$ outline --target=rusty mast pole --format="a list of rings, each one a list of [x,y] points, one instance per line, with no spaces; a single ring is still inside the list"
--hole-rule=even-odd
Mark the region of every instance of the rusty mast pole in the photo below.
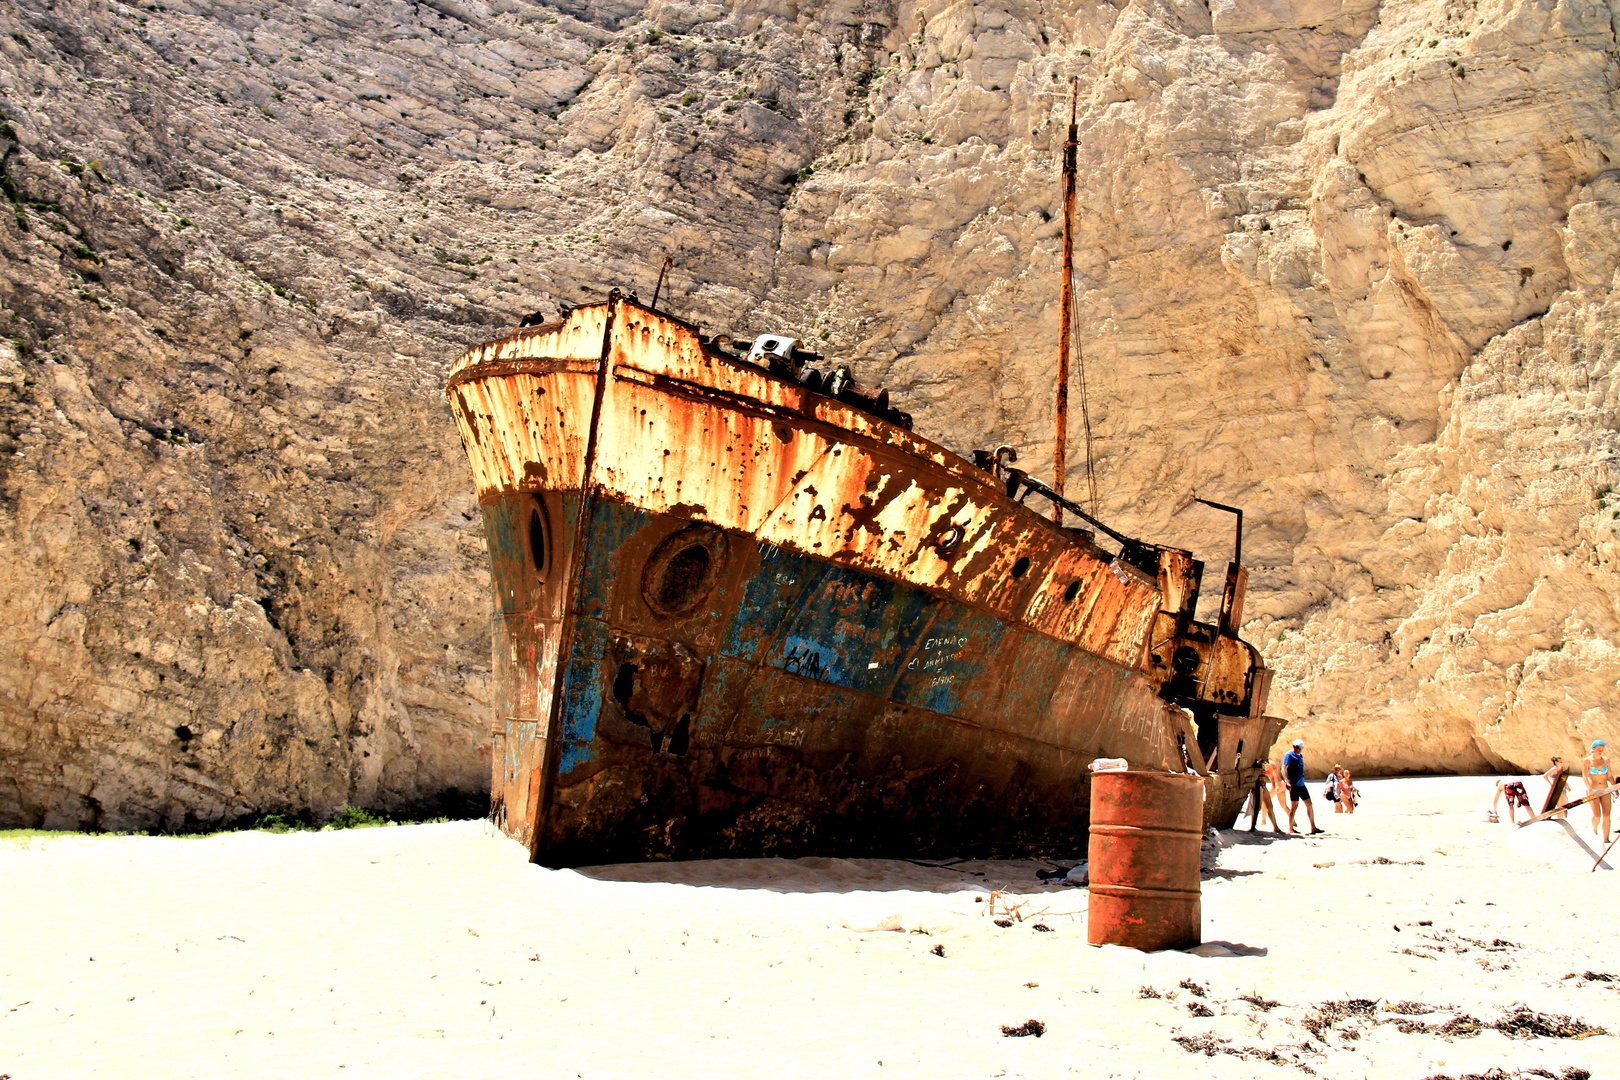
[[[1066,444],[1072,309],[1073,214],[1077,163],[1077,104],[1078,76],[1071,78],[1071,113],[1063,160],[1064,190],[1059,358],[1057,384],[1054,453],[1054,489],[1060,497],[1064,494],[1066,463]],[[1058,503],[1055,507],[1055,519],[1060,525],[1063,520],[1063,508]]]
[[[660,272],[653,298],[651,309],[656,310],[659,297],[666,279],[666,275],[672,264],[672,257],[665,256],[662,263]]]

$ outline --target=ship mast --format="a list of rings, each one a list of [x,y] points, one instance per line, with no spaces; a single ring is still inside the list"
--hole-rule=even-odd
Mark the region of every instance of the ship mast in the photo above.
[[[1064,189],[1061,286],[1060,295],[1060,331],[1054,450],[1054,489],[1061,498],[1065,489],[1067,421],[1072,308],[1073,212],[1075,192],[1077,149],[1077,107],[1078,79],[1071,78],[1071,113],[1063,160]],[[1054,503],[1055,518],[1060,525],[1063,520],[1063,509],[1061,503]]]
[[[1070,354],[1075,335],[1073,331],[1073,251],[1074,209],[1077,163],[1077,113],[1078,79],[1071,77],[1071,113],[1063,159],[1064,193],[1061,288],[1060,293],[1060,334],[1054,446],[1054,489],[1061,499],[1065,487],[1067,426]],[[1082,418],[1085,431],[1085,454],[1089,507],[1095,513],[1096,491],[1092,460],[1092,441],[1083,362],[1083,356],[1080,360],[1080,393]],[[1061,524],[1063,520],[1063,507],[1055,503],[1055,519]]]

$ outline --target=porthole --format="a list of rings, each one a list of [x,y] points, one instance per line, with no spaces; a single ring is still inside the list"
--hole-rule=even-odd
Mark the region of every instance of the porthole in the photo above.
[[[665,616],[683,616],[696,610],[712,591],[725,561],[727,546],[725,534],[708,526],[694,525],[672,534],[659,545],[649,560],[643,579],[643,598],[655,613]]]
[[[1020,557],[1013,566],[1011,572],[1011,576],[1015,579],[1021,578],[1028,572],[1030,565],[1030,559],[1027,557]]]
[[[676,611],[688,609],[701,596],[704,584],[710,573],[711,561],[708,549],[699,543],[692,543],[682,548],[669,559],[655,585],[655,606],[665,610]]]
[[[1069,602],[1074,601],[1078,595],[1080,590],[1080,582],[1077,580],[1070,583],[1065,590],[1064,595],[1064,601]]]
[[[538,497],[533,497],[528,503],[523,522],[527,549],[532,569],[539,581],[545,583],[549,573],[549,556],[550,552],[549,533],[544,505]]]
[[[1182,645],[1176,649],[1172,655],[1171,664],[1173,670],[1176,674],[1184,677],[1192,675],[1198,668],[1202,662],[1202,658],[1196,649],[1186,645]]]

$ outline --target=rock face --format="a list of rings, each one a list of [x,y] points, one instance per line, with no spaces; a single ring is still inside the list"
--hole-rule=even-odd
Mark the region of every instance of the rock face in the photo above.
[[[1620,704],[1616,562],[1620,216],[1615,13],[1604,3],[1513,0],[910,3],[452,2],[281,5],[27,0],[0,10],[0,560],[0,824],[181,828],[281,809],[324,813],[346,801],[392,810],[476,807],[487,793],[488,597],[471,485],[440,390],[449,360],[525,315],[625,287],[650,295],[662,254],[675,259],[665,306],[717,331],[793,330],[894,389],[923,432],[958,450],[1011,442],[1038,476],[1050,471],[1061,203],[1056,170],[1074,77],[1081,118],[1077,309],[1099,514],[1127,531],[1196,548],[1219,574],[1230,526],[1191,494],[1246,507],[1250,636],[1279,669],[1272,706],[1310,740],[1310,762],[1373,771],[1527,769],[1610,729]],[[1077,384],[1068,489],[1087,493]]]

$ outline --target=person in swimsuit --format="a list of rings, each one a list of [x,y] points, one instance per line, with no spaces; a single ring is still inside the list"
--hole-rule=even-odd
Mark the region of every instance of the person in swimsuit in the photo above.
[[[1341,773],[1337,787],[1338,797],[1337,805],[1342,808],[1342,812],[1353,815],[1359,794],[1354,784],[1350,770],[1344,769]]]
[[[1491,809],[1487,814],[1487,821],[1494,823],[1499,821],[1498,807],[1505,796],[1509,809],[1510,822],[1516,823],[1516,808],[1523,807],[1526,811],[1528,820],[1534,820],[1535,812],[1522,781],[1504,781],[1497,782]],[[1540,775],[1548,786],[1550,797],[1558,775],[1563,766],[1561,758],[1555,756],[1551,760],[1551,766]]]
[[[1591,802],[1593,814],[1593,830],[1603,844],[1608,844],[1611,825],[1611,806],[1614,796],[1607,790],[1614,786],[1605,740],[1597,739],[1592,742],[1589,755],[1583,759],[1583,778],[1589,795],[1602,791],[1601,795]]]
[[[1334,803],[1334,813],[1344,813],[1344,808],[1339,800],[1339,786],[1343,769],[1342,765],[1335,765],[1327,777],[1325,788],[1325,796],[1329,802]]]
[[[1275,811],[1272,792],[1276,789],[1277,779],[1274,765],[1268,760],[1257,778],[1251,797],[1252,801],[1250,833],[1256,832],[1260,815],[1263,810],[1273,832],[1280,833]]]
[[[1493,822],[1499,821],[1497,808],[1505,795],[1509,811],[1510,822],[1516,823],[1516,809],[1522,807],[1526,810],[1527,818],[1533,818],[1534,814],[1527,792],[1522,781],[1497,781],[1496,792],[1487,820]]]

